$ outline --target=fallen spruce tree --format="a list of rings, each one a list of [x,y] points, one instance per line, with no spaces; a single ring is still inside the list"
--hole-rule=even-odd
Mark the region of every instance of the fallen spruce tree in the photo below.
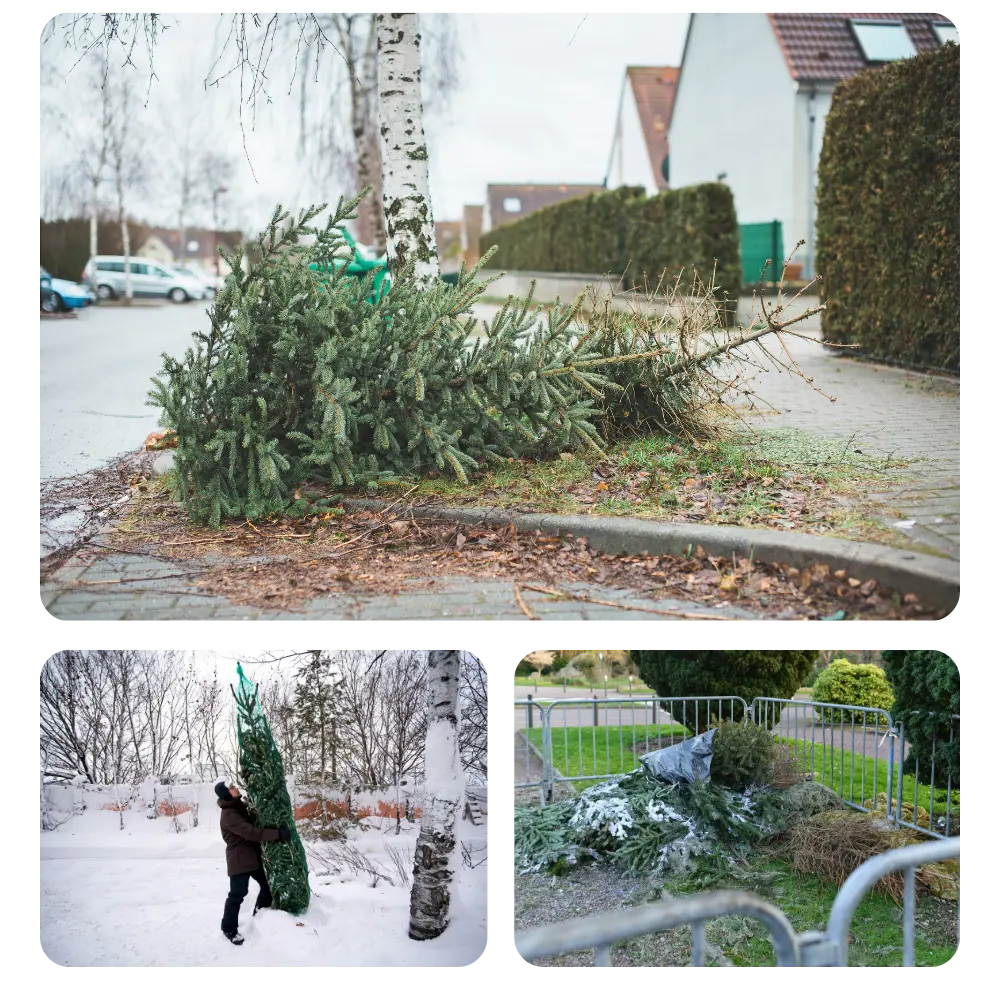
[[[664,765],[655,759],[664,752],[644,755],[642,768],[587,788],[575,797],[539,807],[524,807],[515,809],[515,863],[518,874],[545,873],[558,876],[587,863],[608,864],[630,875],[649,874],[668,879],[672,887],[693,890],[740,882],[742,876],[761,877],[749,869],[754,858],[783,862],[799,875],[813,875],[840,886],[859,865],[874,856],[921,839],[913,830],[896,830],[879,814],[849,811],[835,791],[810,778],[794,750],[754,723],[721,721],[712,733],[706,774],[691,763],[693,780],[664,780]],[[925,865],[917,875],[918,890],[951,899],[957,898],[957,863]],[[896,872],[879,879],[872,891],[901,903],[903,874]],[[707,737],[707,733],[666,750],[673,751],[688,747]]]
[[[259,239],[224,256],[231,272],[208,314],[209,323],[180,360],[166,355],[149,397],[176,443],[175,484],[192,520],[216,526],[226,517],[254,518],[306,510],[302,486],[316,482],[328,488],[365,487],[421,475],[434,468],[451,471],[462,483],[480,464],[580,450],[601,453],[610,439],[653,428],[691,435],[705,433],[706,419],[741,382],[725,362],[742,362],[741,351],[772,332],[785,332],[813,309],[786,321],[780,304],[746,329],[723,331],[712,289],[696,277],[682,290],[678,281],[662,309],[621,311],[593,299],[585,316],[585,298],[544,311],[510,299],[487,324],[470,314],[490,283],[479,276],[488,254],[454,286],[439,282],[423,288],[404,267],[386,295],[374,295],[374,277],[359,281],[337,265],[353,255],[341,231],[363,196],[339,204],[324,227],[312,224],[326,206],[313,207],[292,218],[279,207]],[[802,375],[788,354],[778,363]]]

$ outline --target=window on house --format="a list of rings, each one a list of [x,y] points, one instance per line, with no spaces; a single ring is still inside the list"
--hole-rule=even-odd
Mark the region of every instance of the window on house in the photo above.
[[[943,45],[949,42],[959,45],[959,34],[957,29],[953,24],[939,23],[933,23],[933,30],[938,40],[939,44]]]
[[[916,50],[902,22],[892,21],[874,21],[852,20],[851,25],[857,41],[867,61],[872,62],[888,62],[916,55]]]
[[[509,213],[519,213],[522,209],[521,199],[516,197],[508,197],[503,199],[503,211]]]

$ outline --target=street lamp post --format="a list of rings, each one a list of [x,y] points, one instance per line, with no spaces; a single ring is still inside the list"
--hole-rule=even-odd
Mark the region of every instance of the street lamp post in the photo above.
[[[221,277],[219,250],[219,224],[218,201],[219,195],[227,193],[228,189],[225,185],[220,185],[213,189],[212,195],[214,238],[214,257],[216,277]]]

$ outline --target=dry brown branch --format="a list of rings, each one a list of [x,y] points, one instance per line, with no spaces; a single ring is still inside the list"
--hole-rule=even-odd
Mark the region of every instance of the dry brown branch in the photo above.
[[[685,612],[681,611],[634,606],[614,601],[596,598],[583,594],[573,594],[553,589],[530,584],[518,584],[521,589],[534,591],[565,600],[580,601],[611,607],[621,610],[651,613],[669,617],[698,620],[732,620],[725,616],[706,613]]]
[[[524,600],[521,591],[521,584],[515,582],[514,587],[514,594],[516,602],[523,613],[529,620],[540,620],[538,616],[533,613]]]
[[[161,543],[164,547],[168,547],[192,545],[206,543],[229,542],[236,541],[243,536],[233,535],[231,536],[210,536],[178,541],[165,542]],[[278,537],[287,537],[285,536],[275,536]]]

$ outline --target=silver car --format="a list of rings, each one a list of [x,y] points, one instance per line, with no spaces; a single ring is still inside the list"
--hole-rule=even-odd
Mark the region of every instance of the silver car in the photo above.
[[[196,281],[203,287],[206,298],[213,298],[218,292],[224,279],[204,270],[199,265],[193,264],[173,265],[173,270],[179,274],[187,276]]]
[[[166,297],[178,303],[205,298],[205,285],[194,277],[180,273],[173,268],[151,259],[129,257],[130,281],[134,297]],[[99,299],[104,300],[119,298],[125,294],[125,256],[98,256],[88,261],[83,273],[83,282],[95,286]]]

